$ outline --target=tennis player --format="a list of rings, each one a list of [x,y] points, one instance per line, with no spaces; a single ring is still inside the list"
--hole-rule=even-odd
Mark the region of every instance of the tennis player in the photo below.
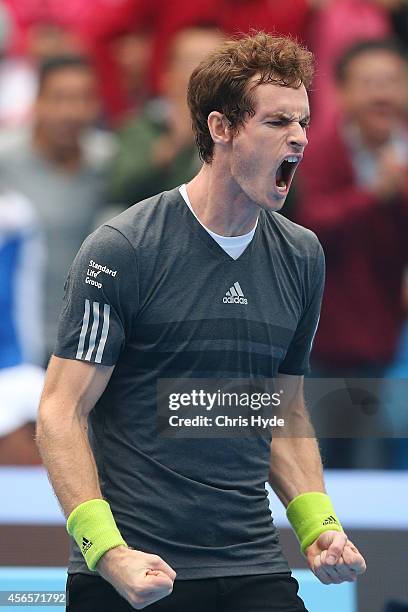
[[[67,578],[68,610],[82,612],[145,609],[166,612],[261,612],[304,611],[297,584],[282,553],[264,485],[267,479],[282,501],[312,572],[325,584],[352,581],[365,570],[365,560],[345,534],[324,486],[320,455],[315,438],[287,436],[271,439],[266,436],[218,438],[166,438],[156,433],[156,384],[160,378],[281,378],[283,384],[290,381],[297,390],[288,410],[296,423],[309,423],[303,397],[303,375],[307,372],[310,349],[318,321],[324,282],[324,256],[316,235],[279,215],[307,143],[309,108],[307,92],[312,76],[312,55],[294,41],[259,33],[224,43],[196,68],[189,81],[188,102],[203,167],[191,182],[137,204],[96,230],[83,244],[68,274],[54,355],[50,362],[38,418],[37,441],[52,483],[65,514],[72,544]]]

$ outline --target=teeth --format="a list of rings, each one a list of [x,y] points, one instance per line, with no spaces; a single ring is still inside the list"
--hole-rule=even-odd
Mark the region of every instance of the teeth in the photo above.
[[[285,158],[285,161],[293,163],[297,163],[299,160],[299,158],[295,156],[287,156],[289,157]]]

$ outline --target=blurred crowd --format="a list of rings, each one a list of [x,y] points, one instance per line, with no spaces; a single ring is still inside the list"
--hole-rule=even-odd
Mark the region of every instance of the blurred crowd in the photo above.
[[[316,232],[326,253],[327,282],[319,329],[314,342],[312,376],[335,378],[370,378],[399,406],[396,430],[407,425],[408,399],[396,391],[390,380],[408,379],[408,6],[404,0],[194,0],[96,0],[86,3],[81,0],[2,0],[0,10],[0,464],[40,464],[33,437],[35,417],[47,362],[52,351],[64,285],[70,264],[87,233],[134,202],[189,181],[200,167],[186,101],[186,87],[193,68],[228,35],[257,29],[297,37],[315,53],[317,66],[310,98],[312,114],[308,149],[283,214]],[[408,468],[408,439],[324,440],[321,447],[327,467]]]

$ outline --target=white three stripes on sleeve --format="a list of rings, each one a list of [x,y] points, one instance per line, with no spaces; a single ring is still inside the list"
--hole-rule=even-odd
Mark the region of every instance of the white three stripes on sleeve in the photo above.
[[[96,355],[94,361],[96,363],[101,363],[109,329],[110,309],[110,305],[106,304],[103,305],[102,331],[98,342],[96,340],[100,324],[100,306],[99,302],[92,302],[92,325],[89,338],[87,351],[84,358],[86,336],[91,322],[90,318],[91,310],[91,306],[90,301],[86,298],[85,303],[82,324],[77,351],[76,358],[91,361],[93,353],[97,345]]]

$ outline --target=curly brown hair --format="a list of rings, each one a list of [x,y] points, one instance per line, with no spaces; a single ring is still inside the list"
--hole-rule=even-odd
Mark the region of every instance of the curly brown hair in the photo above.
[[[237,131],[247,118],[255,114],[253,91],[259,84],[272,83],[280,86],[298,88],[303,84],[309,89],[313,74],[313,54],[291,38],[273,36],[262,31],[239,38],[234,38],[225,42],[197,66],[190,78],[187,95],[187,99],[192,118],[192,123],[200,158],[207,163],[212,162],[214,145],[207,122],[209,114],[213,111],[218,111],[224,114],[231,124],[232,129]],[[249,88],[248,83],[255,75],[259,75]]]

